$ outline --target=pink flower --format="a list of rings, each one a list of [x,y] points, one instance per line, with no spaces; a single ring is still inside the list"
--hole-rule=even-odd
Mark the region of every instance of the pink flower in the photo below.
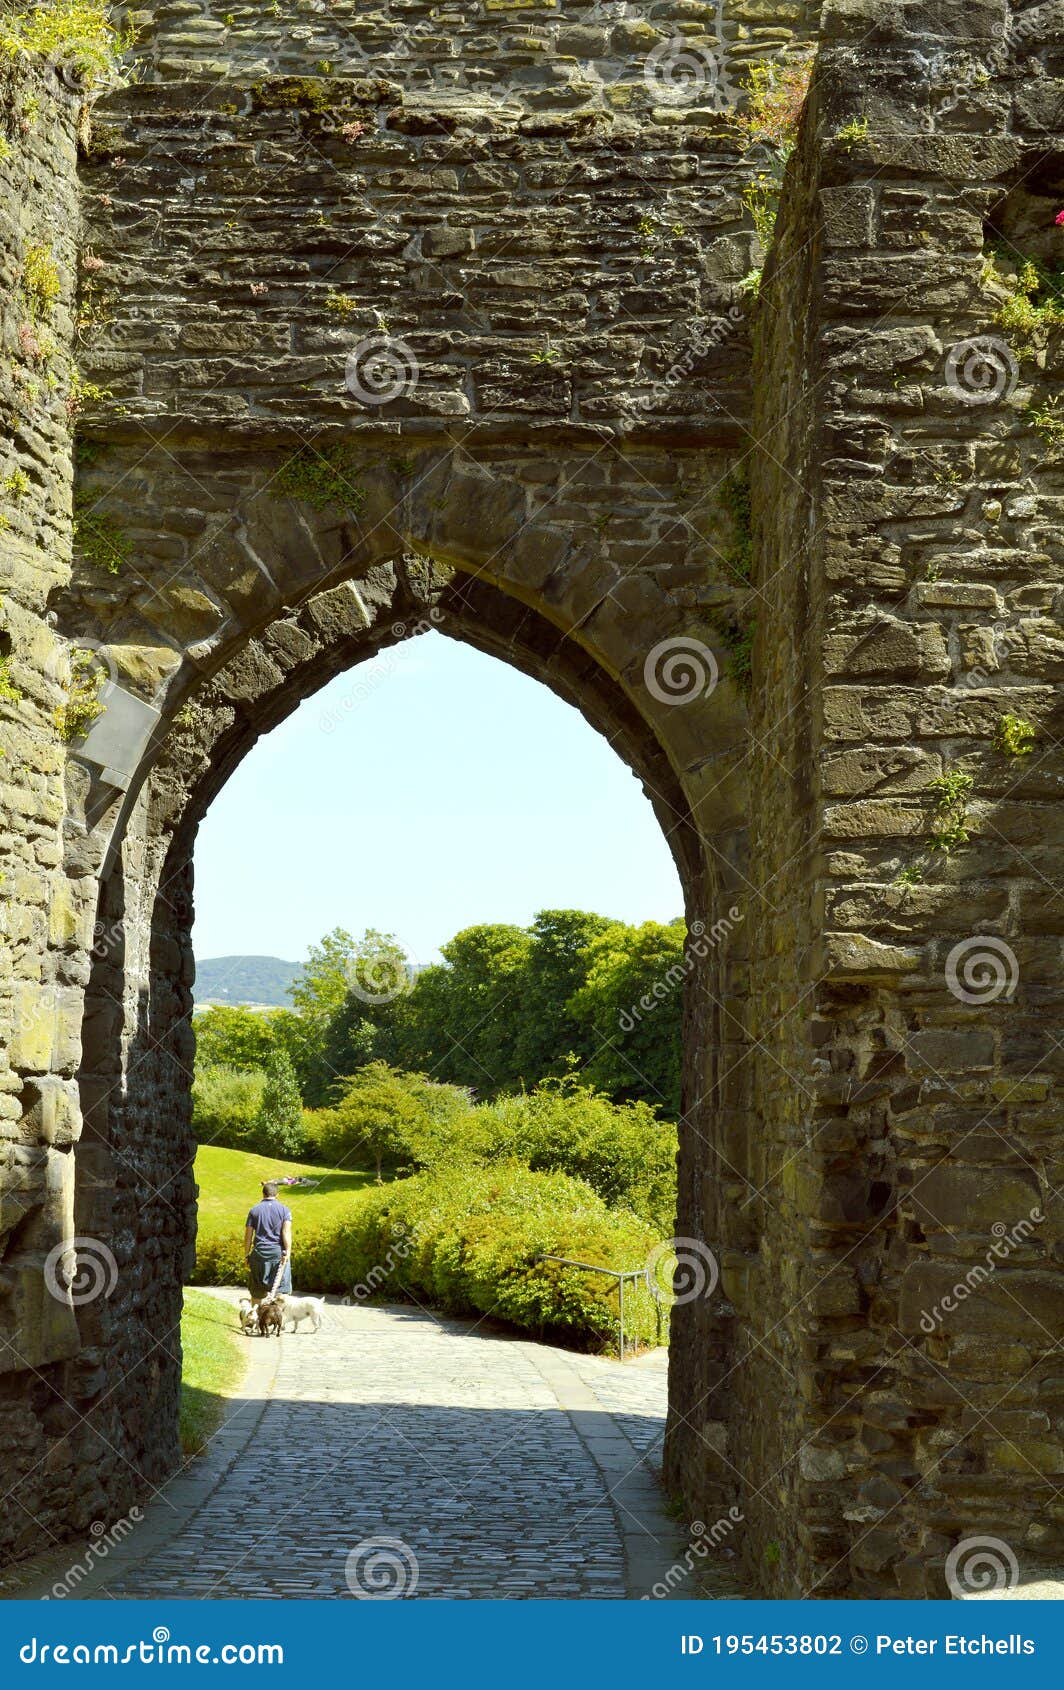
[[[27,358],[35,360],[42,356],[42,349],[41,344],[31,324],[25,321],[19,327],[18,334],[22,352]]]
[[[250,290],[253,296],[258,297],[265,295],[268,291],[268,285],[262,282],[252,282]]]
[[[1056,216],[1054,221],[1057,226],[1061,226],[1064,225],[1064,210],[1061,210]]]

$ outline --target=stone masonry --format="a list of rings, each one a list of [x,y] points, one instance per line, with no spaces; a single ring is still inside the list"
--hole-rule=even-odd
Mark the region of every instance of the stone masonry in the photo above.
[[[16,63],[2,81],[0,372],[0,806],[4,810],[0,995],[0,1442],[5,1468],[4,1549],[15,1556],[119,1514],[175,1466],[178,1367],[154,1335],[173,1328],[195,1231],[189,1114],[193,841],[209,802],[254,742],[335,674],[433,625],[521,667],[582,709],[643,780],[678,861],[694,935],[687,1003],[678,1236],[714,1253],[721,1282],[674,1313],[666,1478],[703,1521],[739,1504],[746,1567],[767,1595],[941,1595],[957,1543],[990,1533],[1027,1562],[1064,1553],[1064,1218],[1059,1201],[1060,753],[1062,424],[1053,407],[1064,334],[1052,319],[1021,340],[1005,322],[993,248],[1064,267],[1064,20],[1054,6],[831,0],[818,21],[801,5],[486,0],[245,6],[188,0],[136,14],[138,80],[90,101],[69,67]],[[727,117],[746,65],[816,51],[814,77],[756,304],[743,281],[763,258],[744,195],[765,164]],[[68,1272],[77,1237],[108,1293],[83,1301]],[[87,660],[107,683],[80,721]],[[702,65],[699,100],[677,88],[682,64]],[[54,267],[54,298],[32,290],[44,254]],[[739,566],[749,487],[753,570]]]

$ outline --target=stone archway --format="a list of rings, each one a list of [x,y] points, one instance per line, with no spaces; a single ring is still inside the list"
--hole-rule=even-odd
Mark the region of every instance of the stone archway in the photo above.
[[[121,1449],[133,1472],[163,1472],[175,1453],[165,1440],[176,1397],[175,1369],[149,1335],[175,1325],[192,1237],[190,1098],[192,854],[197,825],[214,795],[256,740],[334,675],[429,626],[470,642],[541,680],[580,709],[642,779],[676,858],[694,931],[714,934],[692,952],[682,1182],[686,1193],[699,1189],[712,1141],[725,958],[741,954],[741,925],[715,926],[723,897],[735,908],[743,875],[732,760],[744,706],[720,656],[685,627],[667,593],[642,584],[638,619],[606,604],[615,575],[560,523],[538,534],[520,482],[437,454],[401,508],[408,530],[363,512],[356,523],[341,507],[253,490],[278,470],[242,463],[245,495],[216,526],[197,559],[197,602],[231,606],[224,639],[197,644],[173,663],[172,592],[159,592],[159,634],[134,646],[121,643],[122,615],[71,635],[108,667],[107,709],[74,753],[85,778],[79,848],[100,865],[101,886],[78,1079],[85,1125],[78,1149],[79,1231],[115,1240],[128,1304],[94,1308],[96,1344],[106,1357],[106,1390],[124,1427]],[[706,1306],[679,1310],[675,1356],[683,1391],[683,1356],[707,1351]],[[702,1221],[687,1203],[680,1235],[702,1240]],[[110,1461],[109,1489],[131,1481],[121,1461]],[[126,1391],[152,1412],[123,1418]],[[109,716],[132,724],[123,750]],[[577,604],[588,607],[579,625],[558,626]],[[442,525],[448,512],[462,513],[453,538]],[[252,567],[261,590],[249,591],[239,573]],[[113,783],[139,757],[123,793]],[[362,473],[372,478],[375,458],[364,452]],[[194,474],[202,492],[208,470],[198,461]],[[411,549],[389,558],[398,537]],[[165,516],[155,533],[174,533]]]

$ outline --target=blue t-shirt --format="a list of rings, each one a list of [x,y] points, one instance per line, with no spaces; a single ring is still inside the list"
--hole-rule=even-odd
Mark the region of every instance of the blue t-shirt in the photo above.
[[[292,1219],[290,1210],[276,1198],[268,1199],[264,1198],[252,1207],[247,1218],[247,1225],[252,1228],[255,1236],[254,1241],[256,1245],[266,1245],[280,1249],[282,1245],[282,1230],[284,1223]]]

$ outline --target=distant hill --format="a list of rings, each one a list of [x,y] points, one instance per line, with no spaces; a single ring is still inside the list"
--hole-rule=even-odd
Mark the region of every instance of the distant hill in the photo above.
[[[287,988],[301,972],[301,964],[270,956],[237,955],[197,960],[194,994],[197,1006],[215,1003],[279,1007],[292,1007]]]

